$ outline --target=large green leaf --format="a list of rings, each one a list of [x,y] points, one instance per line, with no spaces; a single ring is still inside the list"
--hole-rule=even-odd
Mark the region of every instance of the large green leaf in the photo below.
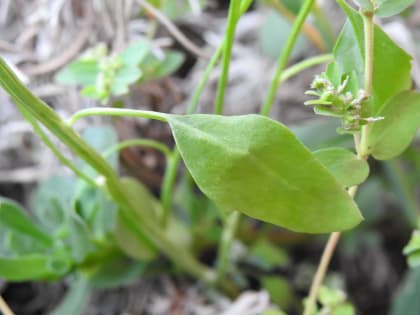
[[[369,165],[365,160],[361,160],[353,153],[345,149],[335,147],[337,148],[329,148],[323,149],[313,152],[314,156],[329,170],[342,185],[348,187],[360,184],[365,181],[369,174]]]
[[[399,13],[406,9],[410,6],[415,3],[416,0],[377,0],[378,6],[377,11],[376,9],[375,14],[379,16],[386,17],[398,14]]]
[[[278,225],[292,230],[311,233],[322,233],[352,228],[361,221],[362,217],[354,202],[333,176],[290,131],[283,125],[263,116],[251,115],[226,117],[215,115],[195,115],[177,116],[167,116],[178,148],[192,176],[202,191],[223,209],[240,211],[252,217]]]
[[[0,222],[6,227],[18,233],[29,237],[35,241],[47,247],[52,246],[53,242],[52,238],[46,233],[36,226],[31,220],[25,212],[17,203],[7,199],[0,197]]]
[[[398,93],[411,88],[411,57],[391,40],[385,32],[375,25],[374,32],[374,55],[372,91],[372,106],[369,112],[370,115],[376,115],[386,101]],[[342,74],[351,74],[354,70],[358,77],[359,83],[363,82],[364,39],[363,24],[362,17],[354,10],[343,1],[339,0],[338,2],[348,17],[351,24],[346,23],[334,50],[334,54]],[[358,85],[363,86],[363,84]]]
[[[406,91],[397,95],[387,102],[378,115],[384,117],[384,119],[376,122],[371,126],[369,133],[369,138],[368,142],[369,150],[376,159],[383,160],[391,159],[401,154],[409,145],[413,139],[417,129],[420,124],[420,94],[414,91]]]

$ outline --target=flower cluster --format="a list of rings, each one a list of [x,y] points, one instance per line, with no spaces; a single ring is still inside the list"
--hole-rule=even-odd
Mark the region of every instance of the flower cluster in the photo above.
[[[346,77],[341,84],[337,87],[327,78],[325,74],[322,74],[315,77],[311,85],[311,89],[305,93],[319,98],[305,102],[305,105],[310,105],[314,106],[314,111],[318,114],[340,118],[342,121],[342,127],[338,129],[338,132],[343,133],[354,133],[359,131],[363,125],[382,119],[382,117],[363,117],[363,105],[367,100],[367,98],[364,90],[359,90],[356,96],[349,91],[345,91],[349,81],[349,76]]]

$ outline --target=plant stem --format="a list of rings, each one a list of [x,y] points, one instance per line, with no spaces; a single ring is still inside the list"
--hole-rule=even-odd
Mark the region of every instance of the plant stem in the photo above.
[[[320,52],[326,52],[327,50],[325,43],[321,35],[317,29],[309,23],[304,22],[302,28],[302,32],[312,43]],[[281,1],[275,0],[265,0],[264,2],[275,10],[289,21],[292,22],[296,19],[296,17],[293,12],[290,11]],[[314,8],[315,9],[315,5]]]
[[[373,70],[374,46],[374,32],[373,13],[369,12],[363,12],[362,15],[363,19],[364,35],[364,54],[365,58],[364,69],[364,88],[366,97],[370,97],[372,94]],[[367,124],[362,127],[361,134],[360,149],[360,153],[362,157],[367,157],[369,154],[368,140],[369,130],[369,124]]]
[[[323,54],[306,59],[291,66],[283,71],[282,72],[279,80],[280,84],[299,73],[308,68],[316,65],[328,62],[333,61],[334,57],[332,54]]]
[[[164,227],[167,225],[169,219],[172,199],[173,186],[175,182],[178,168],[181,158],[179,153],[176,149],[172,152],[171,157],[168,161],[162,184],[161,191],[162,216],[162,223]]]
[[[97,107],[93,107],[95,108],[90,108],[78,111],[67,121],[68,126],[73,126],[76,122],[82,118],[90,116],[119,116],[139,118],[144,118],[158,120],[163,122],[167,122],[167,114],[162,113],[153,111],[142,110],[126,109],[117,108]]]
[[[274,102],[275,97],[280,83],[280,79],[282,72],[286,66],[300,31],[305,20],[308,15],[315,0],[305,0],[292,27],[292,29],[284,48],[279,58],[274,76],[270,86],[268,94],[260,113],[263,115],[268,115]]]
[[[238,211],[234,211],[228,215],[225,219],[224,224],[225,224],[221,240],[220,239],[219,250],[216,273],[217,271],[217,282],[223,279],[225,275],[228,268],[231,246],[233,241],[236,233],[237,227],[238,227],[241,215]]]
[[[14,313],[5,301],[1,295],[0,296],[0,311],[1,311],[3,315],[14,315]]]
[[[237,23],[239,19],[240,0],[231,0],[229,10],[227,23],[226,34],[226,38],[224,42],[223,48],[222,69],[221,76],[219,80],[215,104],[215,114],[222,114],[226,87],[228,80],[230,63],[233,43],[234,43],[234,37]]]
[[[319,290],[325,276],[331,258],[340,236],[340,232],[335,232],[331,234],[325,248],[311,287],[307,303],[305,308],[304,315],[311,315],[315,305],[318,296]],[[373,72],[374,27],[373,20],[373,14],[370,12],[364,12],[362,13],[364,25],[364,46],[365,50],[364,71],[364,88],[367,97],[370,97],[372,92]],[[357,134],[354,138],[358,158],[366,160],[369,156],[368,145],[368,124],[363,126],[361,131],[360,144]],[[348,193],[353,199],[357,193],[358,186],[349,187]]]
[[[331,234],[324,250],[319,264],[314,278],[312,283],[309,295],[304,313],[304,315],[312,315],[318,294],[319,290],[321,286],[326,273],[333,254],[336,246],[340,237],[340,232],[335,232]]]
[[[330,50],[334,45],[335,37],[335,35],[334,30],[330,24],[328,19],[324,12],[320,6],[316,1],[313,6],[312,11],[313,15],[315,19],[315,22],[320,30],[322,35],[323,35],[324,41],[327,45]]]
[[[97,182],[88,175],[84,173],[76,167],[76,165],[64,156],[38,124],[26,110],[23,106],[17,104],[21,113],[24,117],[31,125],[35,133],[44,143],[54,154],[62,164],[66,166],[76,174],[80,178],[84,180],[93,187],[98,187]]]
[[[168,146],[160,142],[150,139],[130,139],[121,142],[107,149],[103,154],[104,157],[109,157],[112,153],[128,148],[128,147],[139,146],[149,147],[157,150],[164,154],[167,159],[169,159],[170,158],[172,153]]]

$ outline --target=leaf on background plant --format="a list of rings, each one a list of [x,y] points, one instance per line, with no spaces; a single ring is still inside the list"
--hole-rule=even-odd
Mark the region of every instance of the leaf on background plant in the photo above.
[[[372,155],[379,160],[385,160],[394,158],[401,154],[409,145],[413,139],[420,124],[420,93],[413,91],[405,91],[395,96],[384,105],[378,115],[385,118],[381,120],[373,123],[369,131],[368,148]]]
[[[300,125],[291,127],[292,132],[298,137],[301,142],[311,150],[317,150],[322,149],[328,147],[335,146],[344,147],[350,149],[354,147],[353,137],[349,134],[339,134],[335,131],[340,126],[340,122],[336,120],[326,119],[320,119],[318,120],[310,121]]]
[[[268,118],[257,115],[234,116],[228,117],[213,115],[194,115],[178,116],[167,116],[178,148],[192,176],[202,191],[217,203],[221,209],[240,211],[252,217],[296,231],[311,233],[322,233],[352,228],[361,221],[362,217],[356,205],[343,188],[336,180],[287,127]]]
[[[128,259],[125,255],[123,258],[119,258],[110,260],[103,263],[96,269],[88,275],[89,281],[93,287],[103,289],[111,289],[127,285],[139,279],[145,272],[147,268],[147,263],[138,261],[134,262]]]
[[[70,247],[73,258],[76,262],[81,262],[91,253],[95,251],[95,246],[92,241],[91,235],[89,229],[86,224],[82,219],[77,213],[74,212],[69,215],[68,219],[69,235]]]
[[[76,179],[74,177],[66,176],[51,176],[40,184],[37,189],[32,204],[32,209],[36,217],[42,225],[46,227],[49,231],[54,232],[62,225],[65,220],[66,214],[71,208],[72,201],[75,188]]]
[[[177,51],[165,50],[164,53],[163,59],[158,58],[154,54],[150,53],[147,57],[142,63],[140,67],[144,74],[142,80],[146,81],[151,80],[155,80],[169,75],[174,72],[181,66],[185,59],[185,55]]]
[[[420,231],[418,230],[414,230],[412,234],[411,238],[408,244],[404,247],[403,252],[407,257],[407,259],[409,266],[413,268],[418,267],[420,266]]]
[[[140,219],[137,213],[126,214],[124,210],[120,209],[118,212],[115,235],[117,242],[120,247],[127,255],[140,260],[150,260],[156,257],[157,253],[155,248],[145,235],[133,232],[133,229],[136,229],[136,221]],[[154,198],[147,189],[136,180],[131,178],[120,178],[120,184],[125,188],[124,192],[130,199],[135,201],[138,206],[135,210],[145,212],[150,216],[157,218],[158,212],[158,205]]]
[[[335,147],[337,148],[327,148],[312,152],[315,157],[333,174],[339,183],[346,187],[349,187],[357,185],[365,181],[369,174],[369,165],[365,160],[361,160],[353,153],[345,149]]]
[[[267,277],[262,277],[261,281],[262,283],[262,287],[267,290],[270,296],[271,301],[281,308],[286,309],[291,305],[293,299],[292,288],[287,279],[280,277],[277,275],[275,276]]]
[[[280,15],[273,10],[272,9],[265,19],[263,24],[260,29],[260,45],[264,53],[272,58],[277,59],[281,52],[284,47],[289,35],[291,28],[291,24]],[[300,35],[293,49],[292,56],[298,54],[303,51],[305,45],[305,41],[304,36]]]
[[[88,279],[80,275],[77,279],[73,279],[70,285],[69,289],[64,298],[60,304],[50,315],[82,315],[89,299],[91,292],[91,288]]]
[[[191,13],[193,12],[193,9],[191,5],[192,1],[188,0],[163,0],[162,4],[160,8],[165,15],[171,19],[176,19]],[[199,8],[203,8],[206,4],[206,0],[194,0],[194,2],[198,4]]]
[[[0,278],[10,281],[44,280],[57,278],[65,273],[69,268],[65,269],[57,265],[58,261],[53,261],[51,257],[38,254],[29,255],[16,257],[0,257]],[[59,268],[55,268],[56,265]]]
[[[387,17],[401,13],[403,11],[415,3],[416,0],[377,0],[378,6],[377,10],[375,12],[376,15],[383,17]]]
[[[419,297],[420,287],[420,268],[415,268],[413,269],[409,269],[405,275],[400,287],[396,294],[394,296],[392,303],[391,311],[390,315],[418,315],[420,312],[420,301]]]
[[[58,83],[70,85],[94,85],[96,82],[96,78],[100,71],[98,61],[88,60],[76,60],[65,67],[56,74],[55,79]]]
[[[20,206],[20,205],[13,201],[5,198],[0,197],[0,220],[2,225],[13,231],[31,238],[31,239],[44,246],[49,247],[53,245],[53,240],[50,235],[43,231],[33,223],[26,213]]]
[[[287,265],[290,261],[289,257],[287,253],[284,249],[274,245],[267,240],[262,238],[252,244],[249,250],[249,256],[253,257],[261,267],[267,270],[271,269],[275,267],[283,266]]]
[[[368,114],[375,116],[380,110],[384,103],[396,94],[411,87],[411,56],[393,42],[385,32],[375,25],[374,30],[374,55],[372,91],[372,104]],[[339,0],[338,2],[346,14],[349,19],[350,23],[346,23],[334,49],[335,61],[338,65],[341,74],[351,74],[354,70],[358,76],[359,86],[363,87],[364,42],[363,21],[360,15],[343,1]],[[396,59],[399,62],[389,62]]]
[[[266,310],[261,313],[261,315],[287,315],[287,314],[280,310],[279,310],[269,309],[271,310]]]

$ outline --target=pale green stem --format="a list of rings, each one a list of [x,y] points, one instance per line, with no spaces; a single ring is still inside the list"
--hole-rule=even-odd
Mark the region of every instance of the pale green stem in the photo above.
[[[226,37],[224,44],[222,63],[222,70],[221,75],[219,80],[215,104],[215,114],[222,114],[223,110],[224,101],[225,93],[229,75],[229,70],[231,58],[231,54],[234,41],[234,37],[237,23],[239,19],[240,0],[231,0],[230,3],[228,18],[227,22]]]
[[[280,80],[279,79],[280,84],[299,73],[313,66],[324,63],[328,62],[333,61],[334,57],[332,54],[322,54],[324,55],[315,56],[304,60],[293,65],[286,69],[281,73]]]
[[[152,119],[164,122],[167,122],[167,114],[162,113],[153,111],[142,110],[126,109],[115,108],[99,107],[93,107],[95,108],[90,108],[78,111],[67,121],[68,126],[72,126],[79,120],[86,117],[93,116],[117,116],[139,118],[143,118]]]
[[[121,142],[107,149],[103,154],[104,158],[108,157],[115,152],[125,149],[129,147],[137,146],[148,147],[155,149],[163,153],[167,159],[169,159],[172,153],[169,147],[162,143],[151,139],[130,139]]]
[[[306,302],[305,310],[303,315],[312,315],[317,298],[318,298],[319,290],[325,277],[328,267],[340,236],[340,232],[333,232],[331,235],[326,245],[319,265],[313,281],[311,287],[307,303]],[[363,13],[364,30],[364,49],[365,47],[364,74],[365,80],[364,85],[366,96],[371,96],[372,90],[373,68],[374,31],[373,16],[371,13]],[[355,137],[355,146],[357,150],[357,155],[359,159],[367,159],[369,155],[368,148],[368,124],[362,127],[360,143],[358,143],[358,136]],[[348,191],[349,195],[354,198],[357,192],[358,186],[353,186]]]
[[[62,164],[66,166],[76,174],[80,178],[84,180],[93,187],[97,187],[98,186],[94,179],[93,179],[88,175],[79,170],[71,161],[64,156],[38,124],[26,110],[22,105],[16,104],[24,117],[31,125],[35,133],[44,143],[54,154]]]
[[[217,280],[222,281],[228,269],[230,253],[232,244],[238,227],[241,215],[239,211],[234,211],[225,218],[224,223],[224,228],[220,242],[219,247],[219,251],[217,263]]]
[[[305,2],[303,3],[294,23],[293,24],[291,32],[286,42],[278,61],[275,73],[273,79],[271,83],[267,97],[260,112],[263,115],[268,115],[273,105],[278,88],[281,82],[280,80],[282,72],[286,66],[303,24],[311,10],[311,8],[315,0],[305,0]]]

